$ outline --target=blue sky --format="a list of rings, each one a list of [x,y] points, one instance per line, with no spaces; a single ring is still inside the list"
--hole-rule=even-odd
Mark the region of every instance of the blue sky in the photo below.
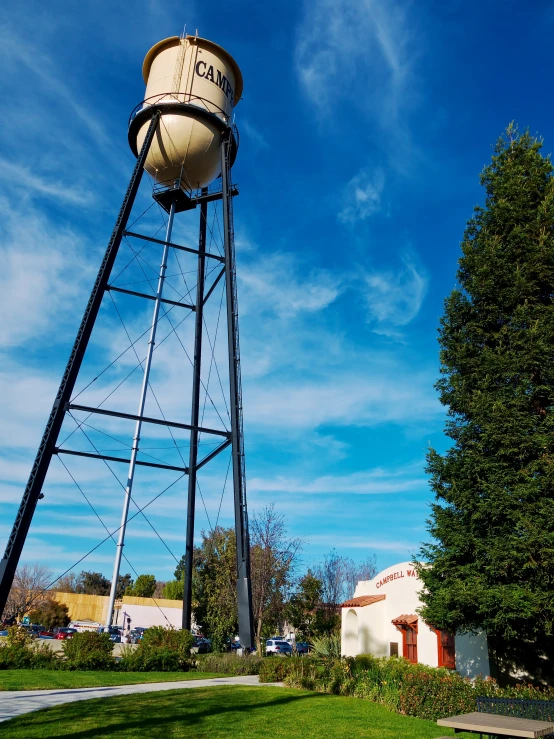
[[[151,45],[186,28],[220,44],[237,59],[245,80],[244,96],[236,111],[242,142],[233,175],[241,193],[235,204],[249,507],[252,514],[273,501],[287,518],[290,534],[304,538],[304,565],[316,562],[332,547],[358,561],[375,552],[380,568],[410,558],[424,538],[430,493],[424,470],[427,446],[445,450],[444,413],[433,388],[438,372],[437,328],[445,297],[453,287],[464,224],[482,195],[477,176],[491,156],[491,146],[511,119],[543,136],[548,153],[554,140],[551,94],[553,3],[489,2],[366,0],[237,1],[233,3],[160,1],[19,3],[7,0],[0,23],[1,82],[0,225],[3,269],[0,273],[1,417],[0,546],[7,538],[75,333],[134,164],[125,136],[129,112],[143,99],[142,60]],[[59,461],[54,458],[44,500],[39,504],[22,559],[45,562],[59,575],[106,535]],[[136,570],[169,579],[184,545],[186,490],[181,480],[149,508],[149,517],[166,541],[170,554],[145,521],[133,520],[125,551]],[[187,422],[187,364],[171,335],[160,352],[153,382],[166,415]],[[63,459],[109,528],[119,526],[121,485],[102,464]],[[79,388],[126,346],[121,326],[106,300]],[[216,519],[228,458],[222,459],[200,479],[211,523]],[[88,401],[99,401],[133,367],[131,352],[89,390]],[[135,493],[143,504],[176,478],[142,471]],[[136,337],[148,326],[150,308],[120,304],[126,326]],[[107,542],[77,567],[111,573],[114,544]],[[139,375],[122,386],[117,406],[135,412]],[[130,439],[133,427],[113,424],[92,442],[121,451],[121,442],[106,444],[106,433]],[[182,243],[195,241],[197,225],[183,216],[176,232]],[[168,438],[154,435],[146,441],[169,461]],[[229,526],[232,517],[230,487],[221,507],[220,522]],[[153,232],[163,224],[151,212],[140,225]],[[197,531],[209,525],[200,505]],[[151,203],[145,190],[136,207]],[[113,471],[124,481],[125,466]],[[192,338],[185,323],[183,341]]]

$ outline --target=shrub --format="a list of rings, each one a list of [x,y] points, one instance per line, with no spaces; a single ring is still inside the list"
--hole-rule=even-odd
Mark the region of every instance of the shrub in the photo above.
[[[184,662],[176,652],[166,647],[162,647],[155,650],[145,651],[138,648],[126,654],[121,660],[119,667],[125,671],[139,671],[143,672],[150,671],[170,672],[183,671],[187,671],[190,666],[188,662]]]
[[[554,699],[554,688],[539,689],[529,685],[519,685],[501,689],[493,679],[477,679],[472,681],[444,668],[434,668],[419,664],[414,665],[402,658],[375,658],[369,655],[361,655],[357,657],[335,660],[310,657],[287,660],[267,660],[268,663],[285,663],[280,672],[271,670],[270,666],[263,666],[260,680],[264,682],[283,679],[288,686],[353,696],[382,704],[391,710],[429,720],[434,720],[450,715],[475,711],[475,700],[478,695],[542,699]]]
[[[74,634],[72,638],[68,639],[63,642],[62,649],[67,661],[64,666],[67,669],[96,670],[105,670],[114,669],[116,664],[112,654],[113,646],[108,633],[84,632],[79,632]]]
[[[145,650],[147,651],[156,648],[166,648],[175,652],[183,659],[190,660],[190,651],[194,642],[194,638],[188,630],[178,630],[171,628],[165,628],[161,626],[154,626],[145,631],[143,637],[139,643],[139,647],[137,651]]]
[[[267,657],[262,659],[259,671],[260,681],[264,683],[273,682],[282,682],[292,673],[297,674],[300,667],[300,663],[304,662],[306,658],[297,656],[283,657]]]
[[[7,646],[14,647],[18,646],[25,647],[29,647],[32,643],[33,639],[28,630],[17,625],[8,628],[8,633],[6,639]]]
[[[51,649],[46,644],[34,644],[32,639],[27,630],[15,626],[8,628],[8,634],[0,647],[0,669],[56,669],[59,665],[60,661]]]
[[[211,653],[203,655],[196,655],[195,666],[198,671],[220,673],[232,675],[256,675],[260,673],[261,667],[266,660],[255,655],[241,656],[231,653]]]
[[[127,671],[188,671],[192,665],[192,661],[190,651],[195,638],[186,630],[178,631],[172,628],[167,629],[161,626],[149,627],[135,649],[125,649],[119,667]]]
[[[341,637],[340,633],[333,633],[331,634],[312,639],[312,652],[315,657],[324,658],[337,659],[341,657]]]
[[[46,644],[37,643],[32,645],[30,649],[32,657],[32,669],[59,669],[62,665],[62,661],[57,653],[56,653]]]

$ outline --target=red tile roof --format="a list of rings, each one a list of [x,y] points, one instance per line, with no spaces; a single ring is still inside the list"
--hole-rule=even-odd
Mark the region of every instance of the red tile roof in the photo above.
[[[403,614],[398,617],[392,620],[393,625],[412,625],[418,622],[418,615],[414,614]]]
[[[341,604],[341,608],[352,607],[363,607],[386,599],[386,595],[382,594],[383,595],[370,595],[355,597],[348,600]]]

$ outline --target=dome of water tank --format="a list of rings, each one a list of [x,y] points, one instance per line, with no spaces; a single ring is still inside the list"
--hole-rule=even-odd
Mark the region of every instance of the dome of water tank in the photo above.
[[[130,143],[135,152],[141,149],[151,119],[142,116],[151,105],[168,107],[162,114],[144,167],[159,184],[170,184],[181,178],[182,186],[190,190],[206,186],[218,177],[221,171],[221,138],[231,121],[233,109],[241,97],[243,84],[241,72],[233,58],[222,48],[211,41],[194,36],[172,37],[159,42],[148,51],[143,64],[143,75],[146,86],[145,101],[137,118],[144,121],[137,131],[132,130]]]

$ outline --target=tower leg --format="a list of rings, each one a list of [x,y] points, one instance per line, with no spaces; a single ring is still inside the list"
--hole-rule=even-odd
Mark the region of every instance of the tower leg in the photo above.
[[[230,389],[230,402],[234,499],[237,569],[237,591],[239,634],[241,646],[247,650],[253,647],[253,627],[250,567],[250,551],[246,497],[242,404],[236,275],[232,209],[232,197],[229,191],[231,142],[230,135],[225,136],[222,145],[222,193],[225,257],[226,297],[228,332],[228,346]]]
[[[196,468],[198,457],[198,434],[201,379],[201,366],[203,323],[203,312],[205,277],[205,260],[207,216],[207,202],[201,204],[196,303],[195,330],[191,424],[193,428],[190,437],[188,492],[186,538],[184,588],[182,624],[183,629],[190,630],[192,621],[192,584],[194,540],[195,507],[197,472]],[[204,188],[201,195],[207,195],[208,189]]]
[[[154,348],[162,296],[165,279],[169,249],[168,243],[171,239],[172,230],[175,211],[174,201],[171,205],[166,231],[166,235],[160,268],[156,296],[153,313],[149,340],[137,415],[139,419],[136,423],[129,466],[128,476],[117,546],[110,592],[109,603],[106,619],[106,626],[110,626],[112,621],[121,561],[124,544],[128,514],[131,497],[142,426],[142,420],[148,388],[149,378]]]
[[[38,500],[42,497],[42,489],[50,463],[57,438],[62,426],[66,410],[66,406],[70,399],[103,297],[141,180],[148,151],[161,114],[157,111],[152,118],[138,158],[114,229],[92,291],[51,412],[34,462],[7,545],[3,558],[0,562],[0,616],[4,610],[23,548]]]

